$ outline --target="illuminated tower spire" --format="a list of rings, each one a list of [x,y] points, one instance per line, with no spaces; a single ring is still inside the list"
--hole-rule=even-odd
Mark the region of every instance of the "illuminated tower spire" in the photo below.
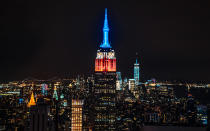
[[[110,45],[108,38],[109,28],[108,26],[107,9],[105,9],[105,17],[103,31],[103,41],[100,46],[100,48],[97,52],[97,54],[95,62],[95,71],[98,72],[116,72],[116,60],[115,53],[111,46]]]
[[[95,61],[95,65],[94,86],[94,96],[95,100],[94,105],[94,113],[93,113],[95,117],[94,120],[93,130],[96,131],[105,131],[103,130],[109,131],[113,131],[117,130],[116,127],[116,75],[116,59],[114,50],[111,47],[108,38],[109,27],[108,26],[107,9],[105,9],[105,17],[103,31],[103,43],[101,43],[100,47],[97,51],[97,55]],[[78,109],[78,103],[77,105],[77,111]],[[76,118],[72,118],[73,121]]]
[[[134,63],[134,74],[135,84],[138,85],[139,81],[139,72],[140,68],[139,70],[139,64],[136,58],[136,63]]]
[[[57,89],[55,85],[54,89],[53,98],[56,98],[54,99],[58,100]]]
[[[28,104],[26,105],[29,107],[36,105],[33,92],[32,92],[30,100]]]
[[[108,35],[109,31],[108,21],[107,14],[107,9],[106,7],[105,12],[104,26],[103,29],[103,43],[99,46],[102,48],[111,48],[110,44],[109,43],[109,38],[108,40],[109,34]]]

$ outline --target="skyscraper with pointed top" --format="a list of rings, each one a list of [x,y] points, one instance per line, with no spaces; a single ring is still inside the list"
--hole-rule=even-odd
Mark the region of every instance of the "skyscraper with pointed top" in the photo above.
[[[53,98],[56,100],[58,100],[57,89],[55,85],[54,89]]]
[[[34,97],[33,91],[30,98],[30,100],[27,105],[29,107],[37,105],[36,104]]]
[[[107,9],[105,9],[105,17],[103,31],[103,41],[97,51],[97,55],[95,61],[95,82],[94,86],[95,102],[95,113],[94,130],[116,130],[115,124],[116,112],[115,114],[116,110],[115,104],[116,105],[115,101],[116,83],[116,60],[115,53],[110,44],[108,39],[109,35],[108,16]]]
[[[136,62],[134,64],[134,74],[135,84],[138,85],[139,83],[139,79],[140,73],[139,75],[140,71],[139,73],[140,70],[138,60],[136,58]]]
[[[101,47],[97,50],[97,54],[95,62],[95,72],[116,72],[116,60],[115,53],[111,46],[109,42],[109,31],[108,22],[107,9],[105,9],[105,17],[103,31],[103,41],[100,46]]]

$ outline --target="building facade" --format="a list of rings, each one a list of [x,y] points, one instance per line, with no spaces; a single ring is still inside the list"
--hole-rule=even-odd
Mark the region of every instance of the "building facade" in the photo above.
[[[83,102],[84,104],[83,100],[80,100],[72,99],[72,106],[71,111],[72,109],[71,124],[71,131],[82,131],[83,127],[82,124],[83,126],[83,119],[82,121],[83,112],[82,114],[83,108]]]

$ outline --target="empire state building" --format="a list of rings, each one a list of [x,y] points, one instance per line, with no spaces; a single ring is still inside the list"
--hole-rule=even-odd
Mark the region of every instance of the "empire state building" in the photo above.
[[[95,113],[94,118],[95,116],[94,126],[94,130],[116,130],[115,124],[116,114],[116,102],[115,104],[116,98],[115,99],[116,93],[116,60],[115,53],[111,46],[109,42],[109,29],[108,22],[107,9],[105,9],[105,17],[103,31],[103,41],[97,51],[97,55],[95,61],[95,82],[94,86],[95,102]]]

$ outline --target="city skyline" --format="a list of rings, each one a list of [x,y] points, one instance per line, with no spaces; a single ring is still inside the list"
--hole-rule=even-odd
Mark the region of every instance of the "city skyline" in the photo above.
[[[179,80],[210,81],[209,72],[209,61],[210,55],[208,54],[209,40],[208,38],[209,30],[207,30],[208,13],[205,8],[205,2],[195,3],[191,2],[157,3],[139,3],[117,4],[117,2],[99,2],[94,5],[92,1],[87,3],[86,7],[78,8],[82,5],[74,1],[75,7],[70,4],[72,2],[61,3],[55,7],[56,2],[52,1],[50,5],[46,6],[47,3],[19,3],[21,7],[24,7],[16,10],[17,3],[8,3],[12,8],[3,8],[7,11],[2,22],[6,29],[2,36],[1,43],[5,43],[4,50],[0,52],[1,58],[1,81],[19,80],[31,77],[39,79],[49,79],[53,77],[74,77],[78,74],[91,74],[94,70],[94,66],[95,51],[102,40],[102,31],[100,30],[103,24],[103,13],[105,6],[113,13],[108,14],[112,20],[109,24],[111,25],[110,36],[111,45],[116,49],[116,55],[118,59],[117,64],[117,71],[121,71],[123,77],[132,77],[133,73],[133,64],[136,59],[136,52],[138,52],[138,58],[143,78],[147,79],[154,78],[162,80]],[[40,8],[35,6],[40,4]]]
[[[195,61],[193,65],[188,66],[188,69],[182,70],[186,66],[185,62],[189,62],[190,57],[183,62],[174,61],[182,56],[182,61],[185,57],[176,47],[163,44],[156,42],[157,46],[149,46],[148,43],[140,44],[144,37],[137,37],[137,33],[145,32],[137,29],[138,19],[129,21],[126,18],[125,23],[135,21],[131,27],[136,27],[130,30],[130,24],[126,24],[116,15],[122,11],[110,7],[103,10],[103,23],[100,22],[100,17],[96,24],[92,21],[94,25],[86,27],[88,24],[87,20],[91,15],[87,15],[85,20],[80,21],[77,13],[73,13],[78,19],[70,19],[75,22],[81,21],[70,28],[57,29],[60,27],[68,27],[69,25],[58,24],[58,18],[55,18],[55,23],[48,24],[51,15],[47,14],[45,22],[39,23],[42,28],[50,27],[49,30],[41,30],[37,27],[37,32],[32,32],[28,29],[34,24],[25,19],[24,25],[27,29],[24,35],[24,42],[30,41],[35,43],[21,46],[14,46],[16,43],[7,46],[13,46],[8,52],[3,55],[13,58],[12,62],[10,58],[6,64],[3,59],[2,67],[7,66],[7,68],[0,68],[2,71],[0,76],[0,130],[5,130],[56,131],[113,131],[117,130],[128,131],[135,131],[150,130],[151,127],[153,131],[164,130],[176,130],[178,127],[180,130],[209,130],[210,124],[210,101],[209,103],[210,84],[204,82],[209,77],[203,74],[204,79],[195,72],[201,68],[187,74],[185,74],[196,66]],[[91,27],[99,25],[98,23],[103,25],[96,28],[100,27],[101,32],[97,33],[95,41],[99,40],[94,48],[89,44],[95,33],[93,32]],[[36,40],[37,36],[41,32],[50,39],[52,45],[44,45],[50,42],[42,40],[38,45]],[[196,82],[190,79],[192,81],[185,81],[188,75],[196,76],[201,82]],[[88,29],[88,32],[81,32],[82,28]],[[158,57],[162,59],[168,58],[169,60],[162,62]],[[171,55],[175,52],[178,54],[171,59]],[[34,17],[29,11],[27,11],[29,17]],[[124,33],[124,29],[132,31],[129,33]],[[144,60],[149,60],[150,65],[146,64]],[[162,36],[164,31],[160,31],[159,36]],[[56,7],[60,7],[63,3],[57,4]],[[132,17],[122,15],[121,18]],[[49,9],[52,3],[47,3]],[[134,34],[137,39],[131,39]],[[174,52],[167,52],[174,48]],[[163,52],[156,54],[158,51],[163,50]],[[151,42],[155,43],[152,36]],[[124,43],[129,43],[128,48]],[[168,36],[165,40],[171,40]],[[181,72],[181,78],[177,75]],[[125,48],[126,53],[121,50]],[[17,67],[10,70],[12,66]],[[56,8],[56,15],[59,8]],[[8,80],[8,82],[1,82],[1,81]],[[170,30],[166,34],[169,36]],[[69,32],[74,32],[70,36]],[[21,33],[16,35],[21,37]],[[183,48],[188,44],[183,44]],[[40,52],[35,52],[38,48]],[[17,66],[20,62],[22,66]],[[168,67],[168,63],[173,64]],[[127,69],[122,69],[128,65]],[[46,9],[37,7],[37,9]],[[155,31],[150,33],[154,35]],[[6,32],[10,34],[15,32]],[[29,59],[33,56],[35,59]],[[51,13],[48,9],[47,13]],[[130,41],[126,41],[129,37]],[[187,53],[186,49],[182,49]],[[19,59],[15,59],[22,55]],[[199,66],[203,66],[199,62]],[[115,22],[120,23],[115,25]],[[12,40],[15,40],[12,35]],[[145,28],[143,24],[141,26]]]

